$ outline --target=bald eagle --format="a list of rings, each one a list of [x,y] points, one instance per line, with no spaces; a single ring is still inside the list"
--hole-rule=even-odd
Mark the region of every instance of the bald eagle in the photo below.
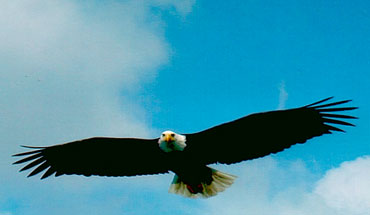
[[[206,166],[215,163],[230,164],[262,157],[270,154],[279,152],[297,143],[305,143],[308,139],[337,131],[344,132],[334,125],[355,126],[342,120],[357,118],[349,115],[336,114],[339,112],[353,110],[357,107],[332,107],[351,101],[348,100],[325,104],[331,97],[312,104],[293,109],[272,111],[252,114],[233,121],[218,125],[196,133],[180,134],[170,131],[163,132],[159,138],[151,139],[95,137],[47,147],[37,147],[23,146],[34,150],[13,155],[26,157],[13,163],[18,164],[30,162],[19,171],[35,168],[28,176],[32,176],[46,170],[41,179],[47,178],[55,173],[55,176],[74,174],[88,176],[94,175],[103,176],[131,176],[167,173],[171,171],[176,174],[168,191],[191,198],[213,196],[229,187],[237,177]]]

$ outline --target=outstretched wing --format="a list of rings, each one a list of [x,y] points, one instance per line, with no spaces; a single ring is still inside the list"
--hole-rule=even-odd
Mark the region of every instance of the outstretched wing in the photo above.
[[[229,164],[251,159],[257,158],[281,151],[297,143],[303,143],[313,137],[331,133],[331,131],[344,131],[334,126],[341,125],[353,126],[354,125],[338,119],[353,119],[357,117],[336,114],[336,112],[346,111],[356,109],[355,107],[332,107],[349,102],[349,100],[326,104],[322,104],[333,97],[299,108],[259,113],[250,115],[197,133],[190,134],[186,134],[187,146],[184,151],[193,159],[197,159],[204,164],[216,163],[216,162]]]
[[[13,155],[16,156],[27,156],[13,164],[31,162],[19,171],[27,170],[31,168],[36,167],[28,176],[32,176],[46,170],[41,179],[45,178],[55,173],[56,177],[63,174],[73,174],[89,176],[93,175],[106,176],[128,176],[152,174],[167,173],[168,169],[165,154],[159,148],[157,144],[157,139],[148,140],[144,139],[120,138],[110,138],[96,137],[54,146],[46,147],[27,147],[36,149],[33,151]]]

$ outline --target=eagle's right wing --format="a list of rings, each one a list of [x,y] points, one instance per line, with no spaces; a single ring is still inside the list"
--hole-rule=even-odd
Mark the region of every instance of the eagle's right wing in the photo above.
[[[36,167],[28,176],[32,176],[37,174],[46,169],[46,171],[41,178],[45,178],[55,173],[56,176],[66,174],[68,175],[73,174],[89,176],[93,175],[106,176],[128,176],[167,173],[169,169],[165,154],[159,148],[157,143],[158,139],[112,138],[97,137],[93,138],[47,147],[27,147],[35,150],[14,155],[15,156],[28,156],[14,163],[17,164],[31,162],[20,170],[21,171]]]

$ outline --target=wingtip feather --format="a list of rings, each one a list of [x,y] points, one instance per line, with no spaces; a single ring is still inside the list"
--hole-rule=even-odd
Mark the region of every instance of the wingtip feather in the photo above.
[[[36,160],[35,160],[24,167],[19,171],[21,172],[27,170],[37,165],[38,165],[44,161],[45,161],[45,158],[42,157],[38,159]]]
[[[325,107],[334,106],[347,103],[353,100],[344,100],[342,101],[341,101],[330,103],[317,106],[313,107],[316,109],[322,108]]]
[[[46,169],[46,168],[50,166],[49,165],[46,161],[43,163],[31,172],[27,177],[30,177],[35,175]]]
[[[321,100],[305,106],[303,107],[311,107],[318,104],[325,102],[334,98],[334,96],[332,96]]]
[[[329,123],[344,125],[349,126],[355,126],[354,124],[343,121],[333,119],[323,118],[324,120],[324,122]]]
[[[28,161],[33,160],[42,156],[40,153],[39,154],[35,154],[30,156],[17,161],[13,163],[13,165],[16,164],[20,164]]]
[[[21,147],[33,149],[44,149],[47,147],[39,147],[31,146],[21,145]]]
[[[329,131],[331,130],[340,132],[347,133],[345,131],[339,128],[329,125],[325,125]]]
[[[41,152],[43,150],[35,150],[33,151],[25,152],[12,155],[14,157],[22,156],[29,155]]]
[[[318,110],[320,113],[325,112],[333,112],[342,111],[346,111],[358,109],[358,107],[345,107],[341,108],[332,108],[322,109],[318,109]]]
[[[50,176],[54,173],[56,172],[53,167],[50,167],[42,176],[40,179],[42,180]]]
[[[359,119],[359,118],[354,116],[348,115],[334,114],[322,113],[321,115],[324,117],[338,118],[351,119]]]

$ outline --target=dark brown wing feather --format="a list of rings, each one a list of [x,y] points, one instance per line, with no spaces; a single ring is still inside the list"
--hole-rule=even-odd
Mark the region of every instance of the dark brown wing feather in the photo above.
[[[47,147],[28,147],[36,150],[14,155],[15,156],[27,156],[13,164],[29,163],[20,170],[22,171],[34,168],[28,176],[32,176],[46,170],[41,179],[45,178],[55,173],[56,177],[63,174],[75,174],[89,176],[93,175],[106,176],[128,176],[152,174],[164,173],[168,173],[168,163],[164,154],[159,148],[157,144],[157,139],[148,140],[144,139],[120,138],[109,138],[97,137],[64,144]]]
[[[338,112],[352,110],[357,108],[351,107],[332,107],[349,102],[349,100],[326,104],[321,104],[330,98],[299,108],[259,113],[250,115],[231,122],[220,125],[197,133],[189,134],[185,134],[187,139],[187,146],[184,151],[194,159],[199,159],[199,161],[205,164],[216,163],[216,162],[229,164],[251,159],[257,158],[281,151],[295,144],[306,142],[308,139],[335,131],[344,131],[334,126],[339,125],[353,126],[354,125],[338,119],[352,119],[357,117],[346,115],[333,114],[332,112]]]

